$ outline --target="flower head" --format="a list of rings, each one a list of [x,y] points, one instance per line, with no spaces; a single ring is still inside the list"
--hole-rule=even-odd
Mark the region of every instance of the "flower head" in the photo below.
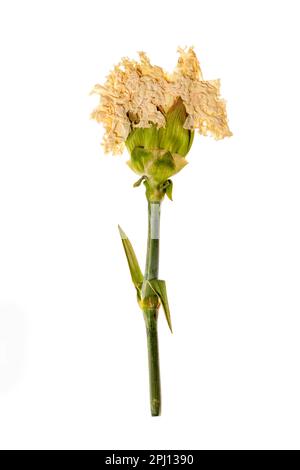
[[[139,61],[123,58],[108,76],[105,85],[95,85],[93,92],[99,94],[100,100],[98,107],[92,112],[92,117],[104,125],[105,130],[103,144],[105,153],[121,154],[126,146],[130,154],[129,167],[142,178],[146,186],[146,195],[149,200],[161,200],[166,193],[171,199],[172,183],[169,178],[179,172],[187,163],[185,158],[191,147],[195,129],[204,135],[210,134],[218,139],[231,135],[227,122],[225,102],[220,97],[220,80],[204,81],[199,63],[193,48],[185,49],[178,48],[179,59],[176,67],[172,74],[166,73],[161,67],[152,65],[144,52],[139,53]]]
[[[225,102],[220,96],[220,80],[203,80],[202,74],[199,63],[193,48],[185,49],[178,48],[179,56],[178,63],[173,73],[168,74],[161,67],[152,65],[144,52],[139,53],[139,61],[123,58],[119,64],[110,72],[104,85],[96,85],[92,92],[100,95],[100,102],[92,114],[92,118],[104,125],[105,131],[103,143],[105,152],[119,154],[123,152],[127,139],[132,131],[137,128],[150,128],[154,126],[158,129],[166,127],[166,115],[180,97],[186,112],[183,128],[192,131],[198,129],[202,135],[212,134],[217,140],[232,135],[229,129],[227,121]]]

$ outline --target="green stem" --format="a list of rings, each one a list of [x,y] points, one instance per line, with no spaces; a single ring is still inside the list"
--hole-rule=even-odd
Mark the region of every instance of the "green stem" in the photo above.
[[[148,202],[148,233],[147,252],[145,274],[145,279],[158,279],[159,263],[159,239],[160,217],[160,202]]]
[[[149,376],[150,398],[151,416],[159,416],[161,409],[161,398],[160,379],[159,356],[158,340],[157,327],[157,315],[158,311],[155,309],[148,309],[144,311],[144,315],[146,326],[147,337],[148,355]]]
[[[151,412],[152,416],[159,416],[161,408],[160,372],[157,327],[158,308],[157,301],[157,296],[153,296],[153,293],[149,284],[145,283],[144,296],[145,301],[144,316],[146,326],[148,353],[149,374],[150,400]],[[159,261],[159,236],[160,214],[160,202],[148,202],[148,235],[147,252],[145,274],[145,280],[158,279]]]

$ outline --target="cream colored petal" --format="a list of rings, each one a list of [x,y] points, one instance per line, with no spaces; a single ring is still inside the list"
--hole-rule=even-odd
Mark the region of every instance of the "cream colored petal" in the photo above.
[[[165,112],[173,105],[174,101],[181,97],[188,115],[184,126],[189,129],[197,129],[203,134],[211,133],[216,139],[231,135],[227,122],[225,102],[220,98],[220,84],[218,80],[203,81],[199,63],[193,48],[185,49],[178,48],[179,58],[177,66],[173,74],[169,75],[160,67],[152,65],[144,52],[139,53],[139,61],[131,60],[125,57],[109,74],[104,85],[96,85],[91,92],[98,94],[100,99],[99,104],[90,116],[105,127],[105,132],[103,141],[104,151],[116,154],[122,153],[125,142],[131,130],[135,127],[149,127],[154,124],[160,127],[165,126]]]
[[[179,57],[177,66],[174,72],[174,76],[180,76],[194,80],[202,80],[202,74],[199,62],[195,53],[192,47],[190,48],[178,48]]]

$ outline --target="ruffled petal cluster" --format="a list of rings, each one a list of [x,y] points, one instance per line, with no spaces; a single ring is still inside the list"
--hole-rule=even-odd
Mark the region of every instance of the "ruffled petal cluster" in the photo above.
[[[130,133],[134,128],[165,127],[166,122],[165,117],[167,112],[180,97],[188,114],[183,127],[190,130],[198,130],[203,135],[211,135],[218,139],[233,135],[228,127],[225,102],[220,96],[220,80],[203,80],[199,62],[193,48],[185,49],[178,48],[179,56],[177,65],[173,73],[168,75],[161,67],[151,64],[149,59],[144,52],[139,52],[139,61],[124,58],[109,74],[104,85],[95,85],[92,93],[98,94],[100,98],[99,104],[90,116],[104,125],[105,130],[103,144],[105,153],[119,154],[123,152],[126,141]]]

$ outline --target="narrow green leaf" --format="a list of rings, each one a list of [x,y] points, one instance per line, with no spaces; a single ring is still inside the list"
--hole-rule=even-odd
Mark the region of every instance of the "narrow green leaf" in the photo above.
[[[122,241],[122,242],[128,263],[129,268],[131,276],[133,283],[137,290],[138,292],[143,282],[143,276],[133,248],[127,236],[120,226],[118,224],[118,227]]]
[[[165,315],[168,325],[172,333],[172,328],[170,312],[167,294],[166,285],[165,281],[161,280],[151,279],[149,282],[151,286],[155,291],[161,300]]]

